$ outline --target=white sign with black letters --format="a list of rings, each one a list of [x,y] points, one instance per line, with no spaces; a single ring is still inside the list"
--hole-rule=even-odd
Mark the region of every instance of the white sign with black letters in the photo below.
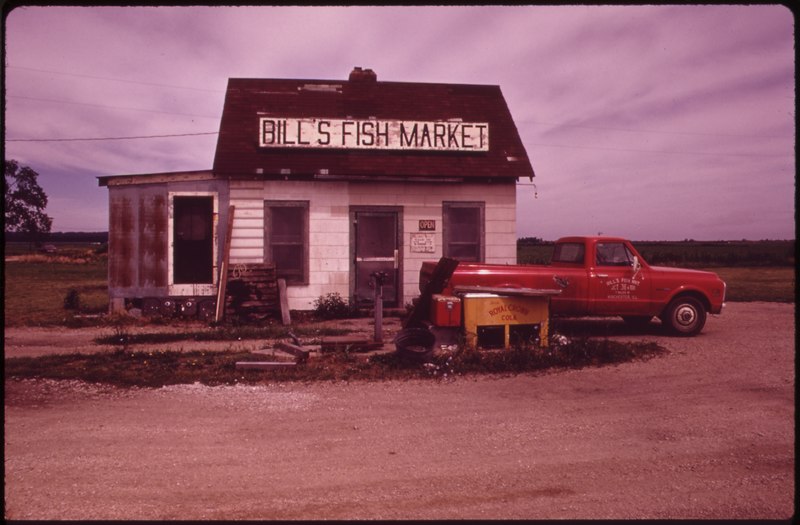
[[[350,119],[260,117],[259,122],[259,145],[263,148],[327,148],[354,149],[483,152],[489,151],[489,123],[465,122],[456,120],[438,121],[407,121],[370,119],[364,120]]]
[[[435,253],[435,243],[433,234],[425,233],[411,233],[410,242],[410,251],[413,253]]]

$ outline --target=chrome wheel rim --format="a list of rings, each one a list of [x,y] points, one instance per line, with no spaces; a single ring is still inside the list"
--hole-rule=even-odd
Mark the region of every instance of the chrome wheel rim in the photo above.
[[[678,324],[682,327],[690,327],[697,322],[697,312],[694,308],[689,305],[682,305],[676,310],[675,317]]]

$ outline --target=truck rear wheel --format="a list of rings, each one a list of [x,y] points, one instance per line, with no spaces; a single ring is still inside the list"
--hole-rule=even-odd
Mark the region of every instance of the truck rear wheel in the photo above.
[[[693,336],[699,333],[702,329],[706,321],[707,315],[706,309],[701,301],[691,296],[683,296],[675,299],[669,304],[661,318],[662,322],[668,327],[670,331],[679,336]]]

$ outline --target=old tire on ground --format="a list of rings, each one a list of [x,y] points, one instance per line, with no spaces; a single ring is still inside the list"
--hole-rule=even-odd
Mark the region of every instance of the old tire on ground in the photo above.
[[[394,340],[398,354],[403,357],[415,361],[421,362],[426,360],[433,355],[435,336],[427,327],[412,327],[401,330],[396,336]]]
[[[706,308],[700,300],[690,296],[682,296],[674,299],[668,306],[661,317],[662,322],[673,334],[681,336],[693,336],[699,333],[704,326],[707,316]]]

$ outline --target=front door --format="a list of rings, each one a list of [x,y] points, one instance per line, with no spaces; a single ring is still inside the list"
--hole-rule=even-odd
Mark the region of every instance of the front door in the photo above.
[[[382,289],[384,306],[397,307],[400,294],[398,279],[400,264],[400,250],[399,211],[357,210],[353,212],[352,248],[354,265],[353,295],[357,304],[374,303],[374,288],[372,284],[372,273],[381,272],[386,274]]]
[[[173,283],[178,284],[200,284],[213,282],[213,197],[175,196],[173,203],[174,220],[173,225]]]

